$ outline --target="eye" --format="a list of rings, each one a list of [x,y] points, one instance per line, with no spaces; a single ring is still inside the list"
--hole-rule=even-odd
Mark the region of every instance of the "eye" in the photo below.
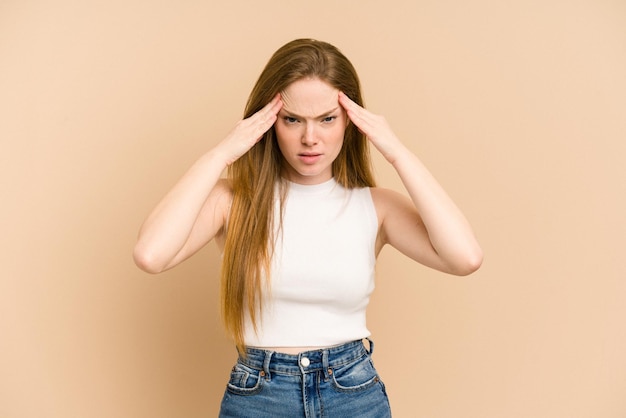
[[[335,116],[328,116],[323,119],[322,120],[323,123],[330,123],[334,121],[337,117]]]
[[[298,120],[296,118],[288,116],[286,116],[282,119],[288,124],[294,124],[298,122]]]

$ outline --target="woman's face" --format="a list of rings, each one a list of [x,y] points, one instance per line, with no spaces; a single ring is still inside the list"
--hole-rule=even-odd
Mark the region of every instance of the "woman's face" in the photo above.
[[[283,176],[293,182],[303,184],[318,184],[332,179],[332,163],[338,155],[341,149],[347,124],[347,115],[338,100],[338,90],[318,78],[304,78],[291,84],[281,92],[283,106],[275,123],[275,130],[279,147],[284,158]]]

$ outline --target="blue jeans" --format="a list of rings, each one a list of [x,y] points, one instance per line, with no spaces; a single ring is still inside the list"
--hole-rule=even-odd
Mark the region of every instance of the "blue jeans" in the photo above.
[[[358,340],[335,347],[304,352],[297,355],[292,355],[248,347],[245,356],[240,356],[232,371],[221,405],[220,418],[292,418],[301,417],[348,418],[352,417],[365,418],[382,418],[391,417],[390,406],[383,382],[379,378],[372,362],[373,342],[370,341],[370,351],[366,350],[362,341]]]

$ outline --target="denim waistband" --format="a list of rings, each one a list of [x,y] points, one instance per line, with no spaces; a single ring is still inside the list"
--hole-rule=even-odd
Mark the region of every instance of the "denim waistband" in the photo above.
[[[364,356],[373,352],[374,343],[368,337],[369,345],[369,350],[366,349],[362,339],[339,345],[326,348],[302,352],[294,355],[251,347],[247,347],[244,356],[239,355],[239,362],[251,368],[264,371],[267,374],[302,374],[321,370],[326,371],[330,368],[339,367],[352,362]]]

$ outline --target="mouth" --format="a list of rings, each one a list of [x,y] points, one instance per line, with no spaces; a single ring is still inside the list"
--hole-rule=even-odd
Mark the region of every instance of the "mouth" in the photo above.
[[[300,153],[299,152],[298,157],[303,163],[308,164],[313,164],[315,163],[321,158],[322,154],[318,153],[306,152],[304,153]]]

